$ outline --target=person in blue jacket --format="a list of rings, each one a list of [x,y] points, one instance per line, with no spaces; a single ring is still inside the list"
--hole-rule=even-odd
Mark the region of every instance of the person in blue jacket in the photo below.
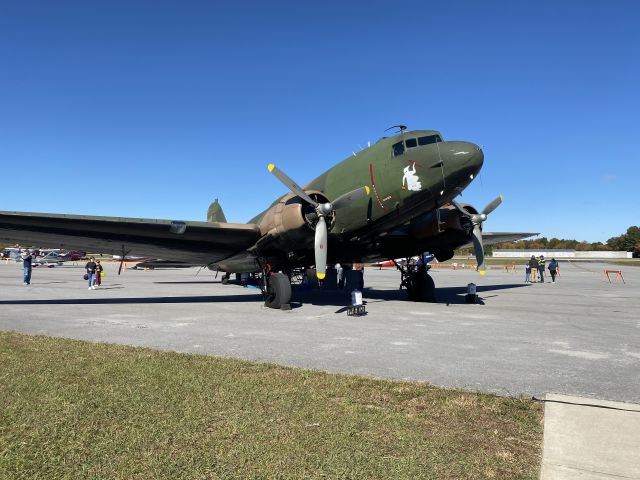
[[[24,285],[30,285],[32,272],[32,264],[33,258],[32,254],[30,250],[26,250],[21,256],[23,263],[23,279]]]
[[[554,259],[556,258],[552,258],[548,266],[549,271],[552,278],[552,283],[555,283],[555,279],[557,272],[558,266],[558,262]]]

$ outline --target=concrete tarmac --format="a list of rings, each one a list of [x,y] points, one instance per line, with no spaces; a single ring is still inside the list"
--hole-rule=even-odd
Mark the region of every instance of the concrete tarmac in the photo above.
[[[423,381],[434,384],[508,395],[542,396],[550,392],[640,404],[640,268],[591,263],[561,263],[562,275],[556,283],[525,284],[522,268],[512,274],[496,268],[483,277],[470,270],[433,270],[439,304],[405,302],[403,292],[398,292],[399,274],[394,270],[365,270],[367,316],[347,317],[342,293],[297,291],[298,304],[289,313],[263,308],[259,290],[220,284],[208,270],[176,269],[149,271],[128,271],[117,277],[115,264],[107,264],[105,286],[88,291],[81,266],[65,266],[48,269],[34,269],[31,286],[23,286],[21,264],[0,262],[0,329],[29,333],[241,358],[343,373]],[[467,283],[476,282],[482,304],[472,305],[463,303]],[[601,278],[604,269],[622,269],[626,283],[609,283]]]
[[[640,405],[617,402],[601,401],[555,394],[546,396],[544,428],[544,446],[540,480],[576,480],[640,479]]]

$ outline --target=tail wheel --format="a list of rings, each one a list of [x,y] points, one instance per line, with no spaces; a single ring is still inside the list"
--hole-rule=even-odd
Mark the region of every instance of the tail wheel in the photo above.
[[[291,284],[289,279],[284,273],[275,273],[268,277],[268,281],[267,290],[265,298],[265,306],[270,308],[279,309],[284,305],[289,303],[291,299]]]

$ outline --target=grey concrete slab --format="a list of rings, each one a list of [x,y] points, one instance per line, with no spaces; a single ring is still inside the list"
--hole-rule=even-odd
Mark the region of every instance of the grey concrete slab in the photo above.
[[[626,284],[611,284],[601,279],[604,264],[570,264],[562,262],[562,275],[556,284],[523,284],[524,274],[492,270],[484,278],[469,270],[435,270],[432,274],[439,289],[437,305],[406,302],[397,288],[399,280],[397,271],[366,269],[367,317],[348,317],[342,308],[343,296],[335,293],[301,292],[302,305],[287,313],[263,308],[258,291],[218,283],[211,272],[188,269],[149,271],[128,271],[118,278],[115,265],[107,265],[106,286],[89,292],[82,280],[83,268],[68,266],[34,271],[32,286],[22,286],[20,265],[0,263],[0,329],[250,359],[330,371],[431,382],[435,384],[512,395],[542,395],[549,392],[640,403],[640,267],[623,267]],[[483,305],[464,304],[465,285],[475,281]]]
[[[546,396],[545,410],[544,441],[541,480],[575,480],[640,479],[640,405],[619,402],[599,401],[587,398],[554,394]]]

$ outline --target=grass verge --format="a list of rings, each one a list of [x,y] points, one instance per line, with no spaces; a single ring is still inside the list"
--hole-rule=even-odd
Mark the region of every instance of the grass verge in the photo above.
[[[428,385],[339,375],[221,358],[156,351],[146,349],[0,332],[0,478],[24,479],[139,478],[203,479],[218,478],[423,478],[446,479],[479,478],[538,478],[542,430],[542,407],[533,401],[432,387]]]

